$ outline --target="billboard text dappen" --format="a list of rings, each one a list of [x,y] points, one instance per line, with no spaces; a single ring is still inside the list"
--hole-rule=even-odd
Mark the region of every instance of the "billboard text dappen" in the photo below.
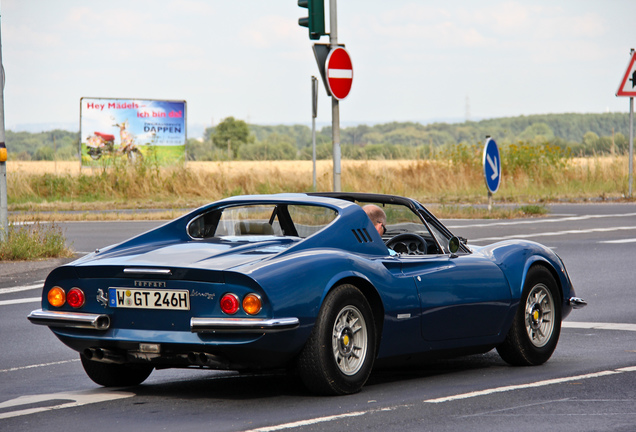
[[[113,158],[124,157],[130,160],[134,160],[150,156],[155,157],[161,164],[169,164],[184,160],[186,138],[186,101],[178,101],[101,98],[89,98],[85,97],[80,99],[80,128],[82,165],[99,165]]]

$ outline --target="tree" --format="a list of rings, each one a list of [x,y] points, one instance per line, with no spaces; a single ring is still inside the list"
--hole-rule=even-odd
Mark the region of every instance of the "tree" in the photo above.
[[[217,125],[212,136],[213,143],[218,147],[223,148],[227,148],[228,152],[228,158],[230,158],[234,155],[238,154],[238,150],[242,144],[246,144],[253,141],[253,137],[250,135],[250,131],[247,123],[242,120],[237,120],[233,117],[228,117]]]

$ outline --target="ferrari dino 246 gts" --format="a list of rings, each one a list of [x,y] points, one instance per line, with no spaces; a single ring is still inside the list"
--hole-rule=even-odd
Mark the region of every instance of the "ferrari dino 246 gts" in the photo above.
[[[87,375],[102,386],[130,386],[142,383],[154,369],[188,367],[233,370],[287,369],[296,371],[308,389],[320,394],[346,394],[359,391],[376,365],[429,357],[486,352],[494,348],[511,365],[539,365],[550,359],[559,339],[562,318],[587,303],[576,296],[562,260],[552,250],[531,241],[505,241],[482,247],[472,247],[454,235],[416,200],[396,196],[356,193],[319,193],[230,197],[200,208],[182,217],[119,244],[102,249],[52,271],[44,283],[42,308],[30,313],[32,323],[47,325],[64,344],[78,352]],[[374,203],[385,211],[386,221],[379,230],[361,206]]]

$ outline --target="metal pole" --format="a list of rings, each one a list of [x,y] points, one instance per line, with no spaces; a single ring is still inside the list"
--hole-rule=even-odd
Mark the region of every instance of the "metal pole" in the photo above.
[[[0,242],[6,241],[8,234],[8,216],[7,193],[6,170],[6,156],[5,133],[4,110],[4,71],[1,52],[1,38],[0,40],[0,151],[2,155],[0,159]]]
[[[339,100],[332,96],[332,130],[333,152],[333,190],[337,192],[341,192],[341,159],[340,136],[339,105]],[[338,46],[337,35],[337,0],[330,0],[330,49],[333,50]]]
[[[313,189],[314,193],[317,189],[316,170],[316,126],[317,108],[318,86],[318,81],[316,77],[312,75],[312,141],[312,150],[313,172]]]
[[[632,198],[633,178],[633,172],[634,140],[634,128],[633,124],[634,118],[634,98],[630,96],[630,107],[629,144],[629,174],[628,179],[629,185],[628,189],[629,191],[628,195],[630,199]]]

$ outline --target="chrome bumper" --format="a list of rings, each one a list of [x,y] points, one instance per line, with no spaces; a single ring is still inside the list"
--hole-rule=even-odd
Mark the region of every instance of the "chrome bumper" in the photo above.
[[[584,300],[580,298],[576,297],[572,297],[568,299],[568,305],[569,305],[574,309],[580,309],[586,306],[587,306],[587,302]]]
[[[100,330],[107,330],[110,325],[110,319],[108,315],[104,314],[98,314],[56,311],[47,311],[39,309],[31,312],[27,317],[33,324],[46,325],[52,327],[65,327]]]
[[[299,325],[299,318],[293,318],[266,319],[244,318],[196,318],[191,318],[191,332],[196,333],[219,332],[261,333],[269,333],[296,329]]]

